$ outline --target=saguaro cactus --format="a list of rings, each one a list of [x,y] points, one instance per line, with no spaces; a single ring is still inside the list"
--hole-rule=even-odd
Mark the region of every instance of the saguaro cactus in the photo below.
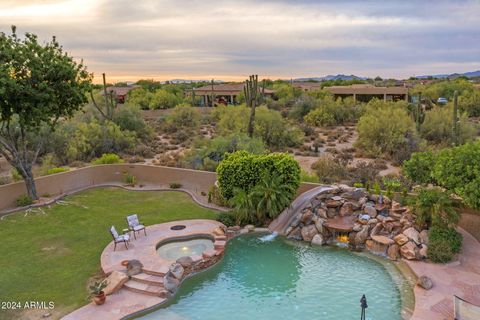
[[[247,105],[251,110],[248,128],[248,135],[253,138],[254,126],[255,111],[258,97],[258,75],[251,75],[248,80],[245,81],[244,89],[244,93],[245,99]]]
[[[459,144],[459,137],[460,129],[459,125],[458,106],[458,91],[454,91],[454,100],[452,120],[452,142],[454,146]]]
[[[215,105],[215,99],[214,84],[214,79],[212,79],[211,82],[211,107],[214,107]]]
[[[91,89],[90,94],[94,107],[101,113],[102,117],[108,120],[112,120],[113,118],[114,109],[117,107],[117,104],[113,91],[107,92],[106,80],[106,76],[105,73],[102,73],[103,83],[103,87],[105,102],[105,111],[98,105],[94,98],[93,92]]]

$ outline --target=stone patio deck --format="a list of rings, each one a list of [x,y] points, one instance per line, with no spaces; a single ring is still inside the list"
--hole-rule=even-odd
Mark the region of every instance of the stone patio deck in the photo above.
[[[206,235],[215,238],[213,231],[223,224],[212,220],[197,219],[195,220],[183,220],[159,224],[147,227],[147,236],[143,235],[143,231],[138,234],[136,240],[132,237],[128,250],[121,244],[117,244],[117,250],[113,251],[114,246],[113,241],[105,248],[101,256],[101,266],[103,271],[108,274],[115,270],[120,271],[124,271],[125,267],[121,265],[121,261],[135,259],[141,261],[144,266],[144,272],[163,276],[168,271],[169,267],[174,261],[162,259],[156,252],[156,245],[160,242],[168,239],[186,237],[198,235]],[[167,300],[164,298],[142,294],[121,289],[121,290],[107,297],[105,304],[97,306],[92,303],[78,309],[61,319],[68,320],[90,320],[94,319],[111,320],[121,319],[126,316],[136,312],[151,308]],[[217,250],[222,250],[225,244],[224,240],[216,240],[215,245]],[[175,225],[185,225],[187,228],[180,230],[171,230],[170,228]],[[193,257],[194,260],[201,260],[202,256]]]
[[[417,276],[425,275],[431,278],[434,284],[433,288],[427,291],[417,286],[414,288],[415,300],[415,309],[411,320],[454,320],[453,295],[456,295],[474,304],[480,305],[480,243],[471,235],[462,229],[458,229],[463,234],[464,240],[461,253],[457,261],[447,264],[439,264],[427,263],[419,261],[406,261],[410,267]]]

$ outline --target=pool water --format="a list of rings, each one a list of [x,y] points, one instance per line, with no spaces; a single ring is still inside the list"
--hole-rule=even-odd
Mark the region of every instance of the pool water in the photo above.
[[[157,252],[163,259],[175,261],[179,258],[186,256],[201,256],[204,251],[214,248],[213,241],[209,239],[193,239],[191,240],[179,241],[175,241],[167,243],[162,245],[157,248]]]
[[[228,243],[223,260],[213,267],[184,281],[174,298],[161,308],[140,318],[145,320],[226,319],[234,320],[261,319],[300,319],[305,320],[312,319],[331,320],[360,318],[360,298],[364,293],[368,299],[367,320],[400,320],[402,304],[399,288],[401,277],[393,277],[384,265],[364,255],[351,252],[346,249],[327,246],[313,247],[307,244],[278,237],[266,242],[260,235],[250,234],[235,238]]]

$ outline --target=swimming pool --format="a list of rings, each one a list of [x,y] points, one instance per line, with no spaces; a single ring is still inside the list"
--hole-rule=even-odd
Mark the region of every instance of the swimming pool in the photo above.
[[[402,308],[401,288],[405,288],[405,280],[390,262],[381,263],[363,254],[355,253],[345,249],[328,246],[314,247],[302,242],[288,240],[282,237],[277,237],[268,241],[257,234],[247,234],[231,240],[227,246],[224,259],[213,267],[184,281],[174,298],[159,309],[140,318],[145,320],[216,319],[242,320],[247,319],[355,319],[360,318],[360,298],[364,293],[368,298],[367,320],[400,320]]]

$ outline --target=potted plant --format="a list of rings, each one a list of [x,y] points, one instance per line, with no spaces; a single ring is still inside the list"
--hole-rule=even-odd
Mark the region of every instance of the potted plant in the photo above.
[[[103,290],[107,285],[106,281],[105,280],[100,282],[96,282],[92,285],[90,287],[91,292],[92,300],[96,305],[101,305],[105,302],[106,296]]]

